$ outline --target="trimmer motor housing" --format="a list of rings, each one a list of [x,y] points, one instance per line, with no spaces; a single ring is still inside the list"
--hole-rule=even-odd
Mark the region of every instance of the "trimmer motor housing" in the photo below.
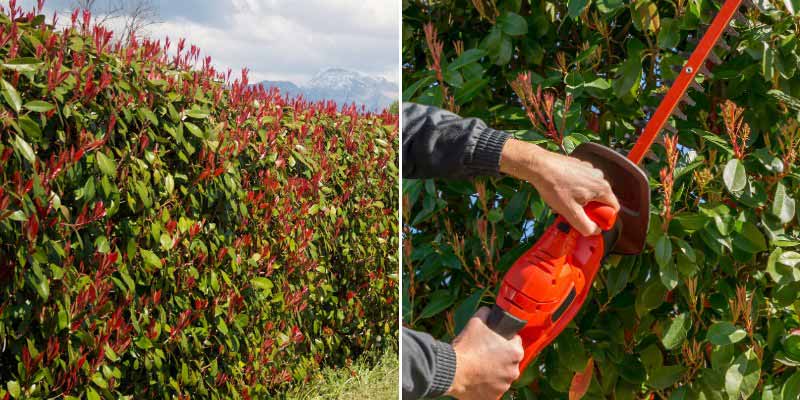
[[[584,237],[559,216],[553,225],[548,228],[537,243],[515,262],[505,276],[500,288],[495,305],[489,317],[488,324],[498,333],[509,338],[519,333],[525,348],[525,356],[521,364],[521,371],[546,346],[554,340],[574,317],[584,302],[591,288],[591,284],[605,256],[610,253],[637,254],[643,249],[649,224],[650,191],[647,176],[642,170],[625,157],[606,147],[597,144],[585,143],[575,149],[572,155],[590,163],[604,173],[620,203],[619,213],[615,213],[611,207],[597,203],[590,203],[584,208],[588,216],[600,226],[603,231],[601,235]]]

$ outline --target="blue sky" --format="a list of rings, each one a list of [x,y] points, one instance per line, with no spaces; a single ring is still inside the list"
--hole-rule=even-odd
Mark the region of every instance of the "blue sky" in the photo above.
[[[400,0],[154,0],[162,22],[149,29],[149,35],[158,38],[169,36],[175,43],[179,37],[186,37],[187,43],[199,46],[204,54],[210,55],[217,66],[238,71],[243,67],[251,69],[251,80],[288,80],[303,84],[320,70],[329,67],[341,67],[398,81],[399,49],[399,14]],[[74,0],[46,0],[45,7],[47,15],[52,15],[53,10],[70,11]],[[22,0],[23,7],[28,8],[35,4],[35,0]],[[101,10],[108,0],[98,0]]]

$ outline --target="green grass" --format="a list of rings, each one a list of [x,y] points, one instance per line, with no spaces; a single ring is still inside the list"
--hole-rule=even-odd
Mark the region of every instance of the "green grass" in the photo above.
[[[309,382],[287,393],[287,398],[308,400],[319,399],[357,399],[380,400],[395,400],[399,397],[398,393],[399,385],[399,364],[397,346],[390,346],[381,356],[370,355],[362,357],[348,368],[331,369],[327,368],[321,371]]]

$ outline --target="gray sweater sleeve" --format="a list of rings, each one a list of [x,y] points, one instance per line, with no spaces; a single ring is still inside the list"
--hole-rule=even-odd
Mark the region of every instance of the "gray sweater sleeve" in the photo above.
[[[402,333],[402,400],[413,400],[425,397],[437,397],[442,395],[450,388],[455,374],[456,364],[456,357],[452,345],[435,340],[428,334],[403,328]]]
[[[480,175],[498,175],[500,157],[503,146],[510,136],[508,133],[492,129],[479,119],[473,118],[462,118],[450,112],[433,107],[410,103],[403,103],[403,124],[402,131],[403,178],[468,178]]]

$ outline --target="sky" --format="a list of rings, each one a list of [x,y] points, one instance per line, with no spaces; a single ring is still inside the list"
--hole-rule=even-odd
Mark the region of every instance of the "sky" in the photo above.
[[[153,0],[158,10],[160,23],[149,28],[149,35],[154,38],[170,37],[174,44],[180,36],[186,38],[187,44],[197,45],[204,55],[210,55],[214,64],[220,69],[231,68],[237,73],[244,67],[250,69],[250,81],[273,80],[288,80],[302,85],[324,68],[341,67],[376,76],[381,76],[394,82],[399,81],[399,0]],[[69,12],[74,4],[74,0],[47,0],[44,7],[49,20],[54,10]],[[30,9],[36,0],[22,0],[23,9]],[[108,0],[98,0],[101,11]]]

